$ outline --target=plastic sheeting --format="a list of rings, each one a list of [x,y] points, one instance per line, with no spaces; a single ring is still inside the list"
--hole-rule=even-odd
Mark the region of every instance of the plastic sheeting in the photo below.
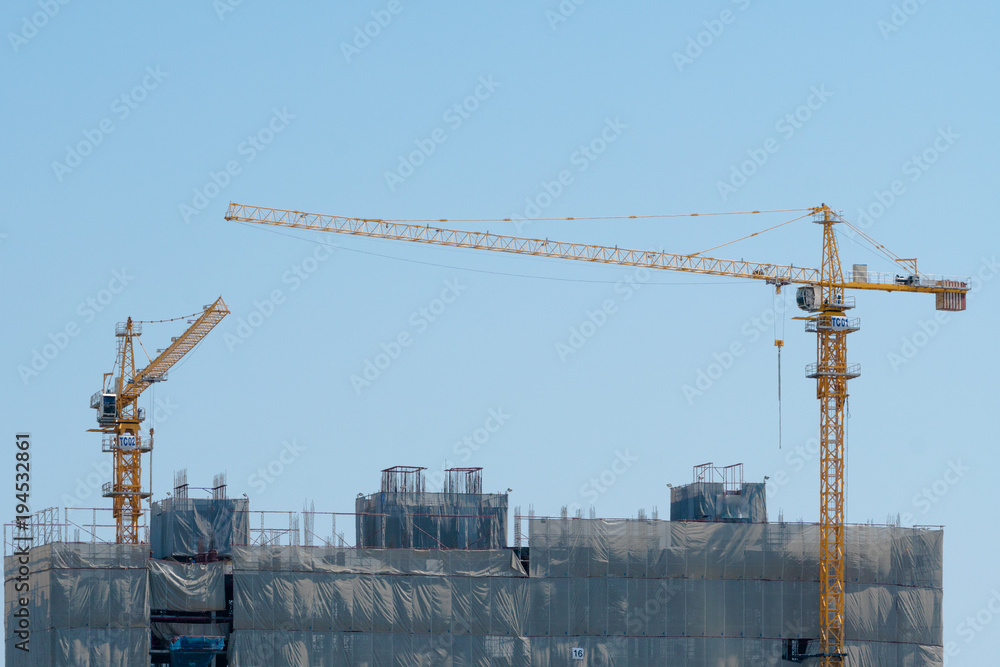
[[[149,601],[146,566],[147,545],[72,544],[53,543],[31,549],[29,608],[31,623],[30,652],[26,653],[14,647],[12,615],[15,610],[14,581],[18,565],[13,557],[6,557],[5,562],[6,663],[12,667],[19,665],[130,666],[148,661],[149,645]]]
[[[257,575],[237,572],[234,582],[234,627],[284,631],[351,632],[385,631],[412,634],[475,634],[524,635],[527,627],[528,609],[528,587],[507,578],[493,577],[474,580],[464,577],[382,577],[330,574],[319,576],[302,573],[264,573]]]
[[[317,665],[348,665],[364,667],[561,667],[569,665],[587,667],[695,667],[715,666],[734,667],[793,665],[782,661],[782,641],[774,639],[738,638],[581,637],[563,638],[456,635],[444,636],[383,633],[345,633],[258,631],[236,631],[230,641],[230,664],[240,667],[260,665],[306,667]],[[883,667],[887,665],[938,666],[943,665],[943,649],[939,647],[848,642],[846,648],[850,667]],[[583,649],[583,660],[572,659],[574,649]],[[804,667],[819,665],[813,658],[803,663]]]
[[[506,494],[471,494],[386,492],[358,498],[356,502],[356,528],[359,547],[433,549],[498,549],[506,547],[508,500]]]
[[[277,547],[234,550],[234,629],[230,645],[231,665],[310,665],[318,664],[381,665],[750,665],[779,663],[784,639],[819,636],[818,529],[817,525],[534,519],[529,522],[531,552],[530,579],[509,551],[438,551]],[[847,633],[850,664],[865,667],[889,664],[940,665],[942,660],[941,583],[942,532],[850,525],[847,532]],[[583,661],[570,660],[574,649],[583,649]]]
[[[149,560],[148,565],[149,573],[150,609],[193,612],[224,610],[226,606],[225,595],[225,575],[230,567],[229,563],[222,562],[199,564],[190,564],[159,560]]]
[[[635,520],[531,519],[529,523],[531,577],[591,577],[745,579],[819,582],[819,525],[815,524],[787,523],[755,524]],[[845,580],[849,583],[886,584],[941,589],[943,531],[849,524],[846,528]]]
[[[551,579],[551,596],[569,616],[569,634],[599,634],[606,621],[609,634],[620,634],[622,592],[615,579],[626,582],[624,607],[628,610],[626,635],[786,638],[819,636],[819,527],[814,524],[741,524],[727,523],[535,519],[530,521],[531,578]],[[896,642],[933,647],[942,644],[942,532],[891,527],[847,526],[845,575],[847,638],[867,642]],[[533,600],[534,635],[544,626],[543,608]],[[550,610],[548,622],[550,626],[562,616]],[[607,619],[598,606],[609,609]]]
[[[508,551],[426,551],[329,548],[267,547],[238,550],[234,568],[234,629],[335,632],[378,631],[443,634],[454,633],[489,634],[494,627],[497,634],[518,634],[526,614],[525,589],[514,582],[527,576],[519,561]]]
[[[231,569],[231,563],[221,562],[194,564],[150,559],[148,563],[150,609],[171,612],[205,612],[226,610],[225,576]],[[149,625],[153,635],[169,644],[180,636],[199,636],[224,637],[230,633],[230,624],[202,623],[153,622]]]
[[[695,483],[671,488],[671,513],[670,517],[672,521],[733,521],[759,523],[766,523],[766,488],[764,483],[743,483],[739,493],[726,493],[724,483],[695,482]]]
[[[152,503],[150,536],[153,558],[184,558],[215,550],[219,556],[230,556],[233,545],[248,543],[249,530],[248,499],[207,499],[170,498]]]
[[[559,519],[530,519],[530,578],[511,551],[368,549],[317,547],[233,547],[233,631],[228,642],[231,666],[335,664],[404,667],[416,665],[676,666],[779,664],[784,639],[818,637],[818,526],[809,524],[767,524]],[[32,550],[32,653],[16,651],[12,633],[14,559],[6,559],[7,665],[144,665],[148,653],[150,600],[181,611],[215,609],[226,564],[182,565],[149,560],[145,546],[54,543]],[[942,664],[942,531],[848,525],[846,537],[847,649],[852,667],[897,664],[918,667]],[[152,630],[161,636],[225,634],[228,625],[155,623]],[[583,651],[583,660],[572,659],[574,648]]]
[[[512,552],[505,550],[483,551],[268,547],[236,549],[234,564],[234,630],[230,646],[231,664],[312,665],[316,664],[401,665],[438,664],[473,655],[473,642],[482,648],[491,634],[493,644],[516,641],[527,657],[527,638],[518,637],[526,626],[529,605],[526,572]],[[467,664],[506,664],[479,660]]]
[[[278,546],[261,547],[235,547],[233,551],[233,567],[235,571],[265,571],[320,572],[391,575],[441,575],[479,577],[504,576],[527,576],[523,567],[511,550],[474,551],[467,550],[356,549],[352,548]]]

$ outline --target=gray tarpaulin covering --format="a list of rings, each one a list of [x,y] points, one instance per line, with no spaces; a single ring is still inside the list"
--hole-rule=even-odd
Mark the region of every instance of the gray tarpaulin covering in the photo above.
[[[262,571],[325,572],[358,574],[443,575],[447,574],[472,577],[511,576],[526,576],[524,569],[510,550],[481,551],[459,550],[361,549],[351,548],[276,546],[272,547],[235,547],[233,551],[233,566],[235,571]]]
[[[766,488],[764,483],[742,483],[738,492],[726,492],[724,483],[706,482],[697,482],[671,488],[671,521],[736,521],[762,523],[767,522],[766,505]]]
[[[234,547],[232,564],[183,565],[149,560],[147,546],[54,543],[31,550],[31,654],[14,649],[16,559],[5,559],[7,665],[147,665],[150,602],[178,611],[216,609],[226,567],[234,572],[233,631],[229,642],[230,664],[238,667],[340,665],[408,667],[421,665],[480,666],[628,666],[779,665],[785,639],[815,639],[819,633],[819,528],[815,525],[560,519],[530,519],[530,577],[510,550],[436,550],[311,547]],[[942,665],[942,531],[848,525],[846,536],[847,665],[858,667]],[[157,635],[224,635],[229,625],[162,623],[152,629]],[[574,649],[583,650],[583,660],[573,659]]]
[[[249,526],[248,501],[244,499],[207,499],[170,498],[151,503],[150,540],[154,558],[188,557],[214,550],[221,556],[229,556],[233,544],[245,544],[248,540]]]
[[[819,635],[818,530],[817,525],[536,519],[530,521],[531,578],[507,551],[389,550],[286,547],[234,549],[234,626],[230,654],[233,665],[532,665],[630,666],[779,665],[785,638],[815,638]],[[850,525],[847,531],[847,648],[851,667],[897,664],[925,666],[942,664],[941,578],[942,532]],[[583,649],[584,660],[571,660],[573,649]]]
[[[487,643],[497,652],[506,653],[515,644],[526,652],[529,640],[520,636],[527,622],[528,590],[525,570],[509,550],[429,550],[266,547],[234,550],[234,626],[230,654],[233,665],[314,665],[319,664],[390,665],[453,664],[451,660],[480,655],[472,664],[497,664],[485,660]]]
[[[148,563],[150,596],[150,609],[171,612],[205,612],[226,610],[225,575],[231,571],[231,563],[221,562],[194,564],[150,559]],[[223,637],[229,634],[229,624],[202,623],[155,622],[150,625],[152,633],[169,644],[179,636],[202,636]]]
[[[462,635],[442,636],[405,635],[386,633],[321,633],[268,631],[257,633],[236,633],[232,642],[234,653],[254,658],[234,665],[348,665],[374,667],[418,667],[425,666],[472,667],[565,667],[579,665],[590,667],[777,667],[796,664],[782,661],[781,641],[749,638],[706,638],[580,637],[568,638],[534,637],[530,638]],[[891,665],[942,665],[943,658],[941,648],[919,647],[915,648],[878,645],[859,645],[848,641],[848,666],[885,667]],[[583,648],[585,659],[577,661],[572,658],[573,648]]]
[[[480,494],[381,492],[356,499],[356,526],[359,547],[443,549],[497,549],[506,547],[508,498],[505,494]]]
[[[29,606],[31,623],[30,653],[14,648],[12,614],[15,610],[13,585],[17,570],[16,560],[12,557],[5,558],[6,664],[12,667],[19,665],[46,665],[96,667],[128,667],[147,663],[149,650],[149,602],[146,565],[148,549],[145,545],[73,544],[51,543],[31,550]]]
[[[229,563],[221,562],[198,564],[190,564],[159,560],[149,560],[149,565],[150,609],[193,612],[222,610],[226,609],[224,576],[230,567]]]

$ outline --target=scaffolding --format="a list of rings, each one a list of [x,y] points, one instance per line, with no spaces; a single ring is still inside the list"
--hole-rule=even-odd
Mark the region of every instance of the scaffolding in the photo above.
[[[357,543],[358,547],[385,548],[471,549],[497,549],[507,547],[508,499],[506,494],[482,494],[482,468],[447,468],[443,493],[424,491],[423,467],[396,466],[382,471],[380,493],[357,497],[355,509]]]
[[[820,621],[812,602],[818,593],[819,526],[815,524],[748,524],[529,516],[531,555],[527,566],[509,550],[376,549],[317,546],[233,546],[231,561],[196,564],[151,559],[142,545],[52,543],[31,549],[32,583],[46,594],[30,597],[34,637],[29,656],[13,648],[16,600],[7,594],[7,665],[125,665],[142,663],[147,655],[166,662],[175,636],[224,637],[229,664],[354,665],[485,664],[511,666],[570,664],[572,649],[582,650],[586,664],[634,665],[780,664],[782,655],[815,653]],[[943,661],[941,609],[943,530],[866,525],[846,527],[847,659],[855,667],[895,664],[932,667]],[[5,559],[5,584],[10,592],[18,572],[16,557]]]
[[[819,595],[820,526],[816,524],[657,520],[657,510],[628,519],[598,519],[594,508],[547,517],[515,508],[515,548],[505,547],[507,495],[468,493],[483,487],[479,468],[452,469],[456,477],[438,494],[423,490],[420,467],[383,470],[384,491],[357,499],[360,507],[379,507],[382,511],[346,513],[317,512],[309,501],[300,512],[250,512],[246,499],[226,499],[224,478],[215,477],[209,498],[189,498],[186,475],[178,475],[173,497],[154,505],[153,533],[168,531],[177,550],[155,559],[146,545],[64,542],[74,524],[45,509],[33,521],[30,553],[32,653],[15,650],[19,598],[12,593],[23,566],[16,555],[5,558],[6,665],[36,664],[85,666],[166,664],[182,654],[224,655],[229,665],[485,665],[527,667],[573,664],[630,667],[652,665],[781,664],[783,657],[796,660],[817,652],[820,623],[814,599]],[[938,667],[943,660],[942,593],[943,529],[868,525],[845,527],[846,662],[855,667],[905,664],[914,667]],[[683,487],[728,504],[754,498],[735,466],[703,465],[701,480]],[[336,515],[353,515],[360,532],[370,524],[382,531],[349,547],[336,525]],[[198,559],[204,548],[229,541],[211,557]],[[726,484],[741,484],[738,494],[727,493]],[[401,547],[390,544],[405,539],[417,542]]]
[[[716,466],[711,462],[693,466],[693,483],[721,483],[725,493],[739,493],[744,482],[743,477],[743,464],[739,463],[726,466]]]
[[[744,481],[742,463],[725,466],[716,466],[710,462],[693,467],[693,483],[671,488],[671,505],[670,518],[674,521],[726,521],[762,523],[767,522],[766,503],[766,485],[762,483],[748,483]]]
[[[424,475],[425,467],[407,466],[394,466],[381,471],[382,475],[380,489],[381,493],[424,493]]]
[[[467,468],[449,468],[444,470],[445,474],[445,485],[444,492],[450,494],[473,494],[477,495],[482,494],[482,467],[469,467]]]

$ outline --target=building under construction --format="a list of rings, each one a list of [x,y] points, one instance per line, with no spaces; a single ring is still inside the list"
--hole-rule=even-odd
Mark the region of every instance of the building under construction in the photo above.
[[[776,290],[794,284],[806,331],[817,335],[817,360],[805,367],[819,400],[819,524],[768,523],[764,485],[743,483],[741,467],[698,466],[691,484],[672,488],[669,522],[640,512],[635,519],[528,516],[527,542],[515,511],[513,547],[508,544],[508,500],[506,494],[484,494],[479,469],[452,469],[442,491],[424,489],[423,469],[403,466],[384,470],[380,490],[356,500],[354,545],[336,532],[336,513],[290,513],[287,528],[266,523],[278,512],[249,510],[249,499],[231,500],[218,480],[207,498],[189,498],[186,480],[179,480],[172,496],[145,509],[141,456],[153,450],[153,428],[145,438],[138,398],[171,370],[230,311],[221,297],[188,318],[189,327],[143,367],[136,360],[143,325],[185,319],[132,320],[116,326],[117,362],[93,397],[103,450],[113,455],[113,478],[101,491],[112,503],[115,539],[99,541],[96,513],[81,542],[80,523],[47,521],[56,515],[44,510],[34,524],[19,514],[16,541],[31,548],[6,561],[7,656],[10,664],[357,665],[552,665],[714,665],[804,663],[831,665],[942,664],[941,593],[942,531],[845,524],[844,483],[848,381],[860,375],[860,364],[848,362],[847,336],[861,329],[852,293],[865,290],[933,294],[938,311],[963,311],[971,281],[919,273],[916,260],[896,256],[825,204],[797,211],[822,226],[821,268],[755,262],[507,236],[380,219],[350,218],[230,203],[226,220],[375,238],[752,280]],[[835,228],[843,223],[896,266],[891,273],[870,272],[863,263],[846,272],[841,266]],[[330,539],[315,541],[318,515],[330,515]],[[36,648],[31,658],[21,650],[30,624]],[[32,596],[17,597],[29,575]],[[782,339],[777,340],[779,379]]]
[[[450,469],[441,492],[426,492],[422,468],[398,467],[384,470],[379,492],[357,498],[354,514],[357,538],[353,547],[334,529],[329,539],[318,540],[315,511],[292,516],[287,529],[259,527],[247,499],[227,499],[224,483],[216,481],[209,498],[190,498],[183,478],[170,498],[152,504],[147,545],[84,540],[51,517],[28,552],[32,594],[24,608],[17,598],[18,557],[5,558],[6,664],[11,665],[135,666],[172,665],[546,666],[747,665],[817,664],[819,629],[819,525],[767,521],[764,484],[744,484],[740,467],[697,466],[692,483],[672,488],[670,518],[609,519],[579,516],[514,516],[514,545],[508,544],[508,495],[483,493],[481,469]],[[942,665],[942,530],[851,524],[846,527],[846,663],[851,666]],[[17,649],[20,608],[30,615],[30,653]]]

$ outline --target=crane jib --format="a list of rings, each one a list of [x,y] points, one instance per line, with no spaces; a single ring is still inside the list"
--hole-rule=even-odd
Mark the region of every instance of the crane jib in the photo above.
[[[818,269],[788,265],[721,259],[692,254],[676,254],[658,250],[644,250],[518,237],[493,233],[450,229],[429,224],[419,225],[380,219],[353,218],[231,203],[226,215],[226,220],[329,232],[365,237],[487,250],[499,252],[641,267],[664,270],[761,280],[779,287],[786,284],[839,286],[845,289],[888,291],[923,292],[939,295],[938,310],[964,310],[964,294],[969,288],[969,279],[963,277],[954,279],[938,276],[903,276],[865,272],[863,280],[827,282],[823,280]]]
[[[762,280],[778,289],[793,282],[800,285],[795,298],[800,308],[814,314],[807,319],[806,330],[817,335],[817,362],[806,367],[807,377],[816,379],[820,411],[820,639],[818,654],[824,667],[843,664],[846,625],[844,520],[846,447],[847,381],[860,376],[860,365],[847,363],[847,334],[860,330],[860,319],[845,317],[844,311],[853,307],[853,297],[844,295],[846,289],[933,293],[937,310],[964,310],[970,282],[968,278],[931,277],[917,272],[917,260],[887,255],[907,273],[903,275],[870,273],[862,264],[854,265],[850,281],[844,281],[834,229],[835,224],[846,221],[825,204],[809,209],[816,223],[823,224],[822,270],[770,264],[708,258],[697,253],[686,255],[516,237],[379,220],[350,218],[231,204],[225,219],[239,221],[467,248]]]

